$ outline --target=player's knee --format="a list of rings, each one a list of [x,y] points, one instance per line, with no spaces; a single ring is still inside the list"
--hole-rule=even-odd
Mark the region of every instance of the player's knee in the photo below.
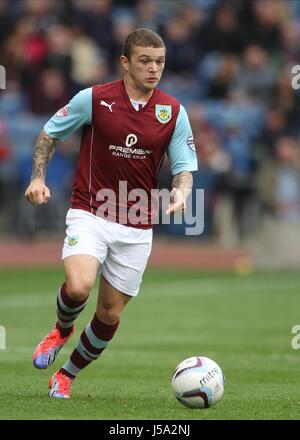
[[[67,280],[66,283],[66,291],[69,297],[75,301],[83,301],[87,299],[91,290],[93,286],[92,287],[90,283],[84,281],[74,280]]]
[[[105,324],[109,325],[113,325],[117,323],[120,320],[121,310],[114,308],[106,308],[102,307],[98,314],[100,315],[99,317]]]

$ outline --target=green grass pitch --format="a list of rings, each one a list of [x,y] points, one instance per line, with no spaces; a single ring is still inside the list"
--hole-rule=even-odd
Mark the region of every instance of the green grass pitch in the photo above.
[[[75,334],[60,353],[54,365],[44,371],[34,369],[31,363],[32,350],[55,322],[55,300],[57,287],[62,279],[62,270],[50,269],[30,270],[1,270],[0,275],[0,324],[6,327],[6,350],[0,351],[0,419],[167,419],[171,420],[212,419],[300,419],[300,350],[294,350],[291,345],[293,325],[300,324],[300,274],[291,272],[257,273],[244,277],[231,273],[209,273],[147,270],[139,296],[131,301],[124,313],[119,330],[103,356],[82,372],[73,384],[71,400],[66,401],[51,399],[46,395],[49,377],[66,361],[82,330],[94,313],[96,298],[96,288],[92,292],[88,305],[77,321]],[[209,356],[221,365],[226,377],[225,394],[219,403],[207,410],[192,410],[184,407],[173,397],[170,386],[173,370],[180,361],[194,355]]]

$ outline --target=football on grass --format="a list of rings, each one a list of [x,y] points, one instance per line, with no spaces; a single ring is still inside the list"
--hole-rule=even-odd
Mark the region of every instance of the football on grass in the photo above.
[[[220,400],[224,392],[225,379],[222,370],[218,364],[210,358],[201,356],[194,356],[182,361],[175,369],[172,379],[172,389],[175,396],[179,402],[190,408],[207,408],[213,405]]]

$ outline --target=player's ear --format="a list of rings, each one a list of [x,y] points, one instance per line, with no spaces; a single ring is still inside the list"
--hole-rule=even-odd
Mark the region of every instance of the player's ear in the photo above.
[[[129,61],[127,57],[123,55],[120,56],[120,61],[122,66],[127,73],[128,71],[128,67]]]

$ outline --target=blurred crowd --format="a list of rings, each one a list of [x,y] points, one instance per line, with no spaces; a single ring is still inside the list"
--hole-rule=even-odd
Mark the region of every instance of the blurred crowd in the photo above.
[[[205,228],[203,236],[216,239],[225,246],[233,246],[256,235],[260,229],[264,218],[274,219],[285,224],[300,224],[300,94],[291,87],[291,67],[300,63],[300,0],[32,0],[0,0],[0,64],[6,68],[6,91],[0,91],[0,215],[1,231],[30,236],[41,230],[56,231],[64,229],[64,217],[69,201],[73,173],[81,134],[76,134],[59,146],[49,168],[47,182],[52,191],[53,202],[35,211],[24,200],[23,193],[30,177],[33,147],[43,124],[76,93],[83,88],[120,78],[119,56],[125,36],[138,27],[148,27],[158,32],[164,39],[167,49],[166,69],[159,87],[177,98],[187,109],[193,129],[199,162],[199,171],[194,173],[195,188],[205,188]],[[160,175],[160,185],[169,187],[171,178],[166,160]],[[178,224],[159,228],[160,232],[180,235],[183,230]]]

